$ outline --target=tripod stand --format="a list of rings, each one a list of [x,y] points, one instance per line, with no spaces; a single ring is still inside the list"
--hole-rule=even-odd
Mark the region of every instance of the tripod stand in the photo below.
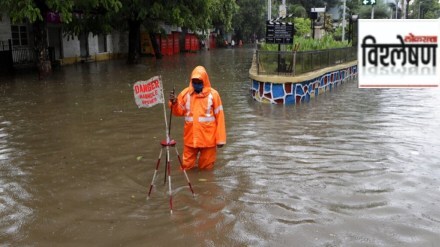
[[[156,167],[149,190],[147,199],[149,199],[154,183],[160,163],[162,154],[164,148],[166,148],[166,170],[165,168],[166,174],[164,175],[168,175],[168,182],[169,192],[170,200],[169,198],[170,209],[171,215],[172,213],[173,206],[172,201],[171,176],[171,167],[169,151],[170,147],[174,147],[176,152],[177,157],[179,161],[181,167],[188,183],[188,184],[194,198],[194,192],[192,188],[191,183],[189,179],[185,169],[183,169],[182,162],[176,146],[176,141],[174,140],[170,140],[170,138],[167,138],[167,140],[164,140],[160,143],[162,147],[161,148],[156,166]],[[165,180],[164,183],[166,182]]]

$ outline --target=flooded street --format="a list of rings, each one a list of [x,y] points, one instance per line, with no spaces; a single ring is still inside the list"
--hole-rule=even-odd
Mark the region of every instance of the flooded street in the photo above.
[[[194,54],[183,54],[161,59],[144,58],[142,64],[128,67],[123,60],[65,66],[57,69],[48,80],[39,81],[36,74],[19,74],[14,77],[0,77],[0,246],[402,246],[436,246],[440,241],[440,89],[357,89],[357,81],[344,83],[333,91],[303,105],[289,106],[261,104],[251,99],[249,73],[253,49],[236,49],[220,49]],[[190,73],[196,65],[206,66],[213,87],[221,94],[226,117],[227,143],[219,152],[215,169],[211,171],[190,170],[188,174],[196,194],[194,199],[179,168],[175,152],[171,152],[174,212],[170,216],[168,186],[163,184],[164,168],[162,161],[151,198],[146,199],[160,149],[160,141],[166,137],[162,104],[146,109],[138,109],[134,101],[132,85],[135,81],[161,74],[167,96],[174,84],[178,92],[187,86]],[[182,153],[183,118],[172,117],[171,135]]]

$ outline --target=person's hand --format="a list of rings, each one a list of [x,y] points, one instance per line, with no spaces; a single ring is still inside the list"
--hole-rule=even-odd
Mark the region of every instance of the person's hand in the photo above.
[[[169,99],[173,105],[174,104],[176,103],[176,97],[174,91],[171,91],[169,97]]]
[[[223,144],[219,144],[218,143],[217,148],[221,148],[225,145]]]

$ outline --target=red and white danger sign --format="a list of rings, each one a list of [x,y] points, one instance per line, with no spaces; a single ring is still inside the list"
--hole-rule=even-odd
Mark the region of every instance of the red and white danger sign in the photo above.
[[[146,81],[137,81],[133,86],[135,101],[139,108],[148,108],[153,106],[159,103],[164,103],[164,98],[163,94],[161,78],[159,76],[155,76]]]

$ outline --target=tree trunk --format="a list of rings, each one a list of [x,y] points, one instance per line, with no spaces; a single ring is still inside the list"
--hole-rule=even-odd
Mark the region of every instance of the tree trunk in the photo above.
[[[154,50],[155,56],[157,59],[161,59],[162,57],[162,56],[159,45],[157,42],[156,38],[154,33],[150,32],[149,34],[152,45]]]
[[[140,21],[134,20],[130,20],[128,21],[129,27],[129,45],[128,58],[127,63],[130,64],[135,64],[139,63],[140,49]]]
[[[47,29],[45,21],[37,21],[33,24],[34,34],[34,43],[35,51],[37,58],[37,65],[39,77],[40,80],[48,76],[52,71],[51,63],[49,59],[48,49],[47,42]]]
[[[34,39],[34,46],[37,60],[37,64],[39,79],[43,79],[49,75],[52,71],[51,63],[49,59],[48,49],[47,34],[47,26],[45,21],[38,20],[33,23]],[[35,4],[39,9],[44,19],[46,14],[49,9],[44,0],[35,0]]]

